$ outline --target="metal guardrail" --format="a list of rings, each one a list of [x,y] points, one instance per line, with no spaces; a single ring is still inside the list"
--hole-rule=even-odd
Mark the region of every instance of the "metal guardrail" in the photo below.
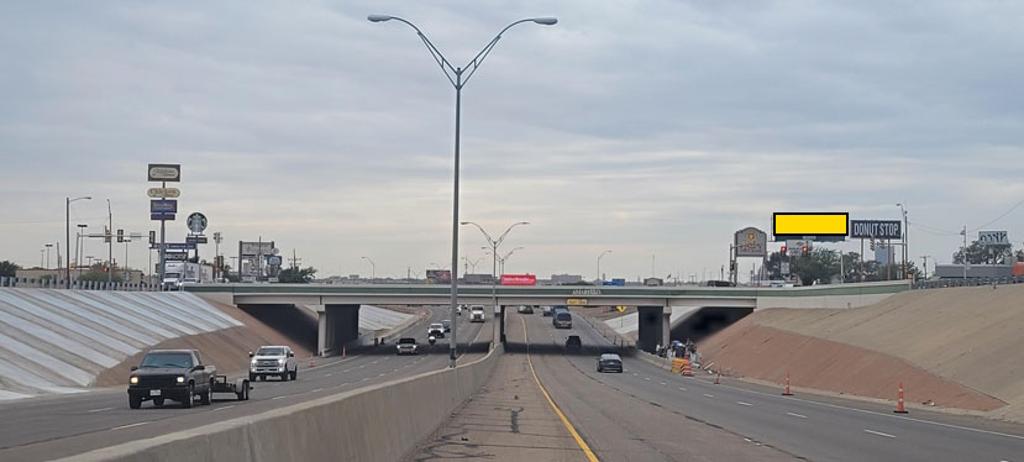
[[[919,281],[912,284],[912,289],[930,289],[960,287],[993,286],[1024,283],[1024,276],[1008,276],[1010,277],[991,278],[944,279],[938,280]]]
[[[160,291],[161,287],[157,285],[142,283],[127,283],[100,281],[90,281],[76,280],[71,282],[71,290],[78,290],[119,291]],[[53,289],[66,289],[65,282],[63,279],[46,278],[34,278],[0,277],[0,288],[30,288]]]

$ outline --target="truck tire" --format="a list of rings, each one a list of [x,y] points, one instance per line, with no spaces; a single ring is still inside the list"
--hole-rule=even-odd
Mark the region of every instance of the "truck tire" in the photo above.
[[[161,397],[157,397],[159,398],[153,398],[153,402],[155,407],[161,407],[163,406],[165,402],[165,398]]]
[[[240,391],[236,392],[237,399],[240,401],[244,401],[248,400],[249,396],[249,382],[243,381],[242,387]]]
[[[205,405],[212,405],[212,392],[213,384],[212,379],[206,391],[201,396],[200,404]]]
[[[256,376],[255,374],[250,372],[249,375],[249,381],[251,382],[256,381]]]
[[[188,409],[192,408],[194,404],[194,384],[190,383],[188,386],[185,397],[183,398],[182,405],[183,408]]]
[[[297,378],[298,372],[298,368],[296,367],[290,374],[290,379],[292,380],[296,380]]]
[[[282,381],[288,381],[290,374],[290,373],[286,371],[287,372],[282,373],[280,377]]]
[[[141,407],[141,403],[142,401],[140,396],[133,395],[129,395],[129,405],[130,409],[138,409]]]

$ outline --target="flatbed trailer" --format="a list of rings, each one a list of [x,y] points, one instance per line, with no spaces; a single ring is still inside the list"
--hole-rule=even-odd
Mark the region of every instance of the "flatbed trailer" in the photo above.
[[[239,401],[244,401],[249,399],[249,392],[251,388],[248,378],[240,378],[230,381],[226,375],[215,375],[212,384],[212,392],[217,393],[234,393]]]

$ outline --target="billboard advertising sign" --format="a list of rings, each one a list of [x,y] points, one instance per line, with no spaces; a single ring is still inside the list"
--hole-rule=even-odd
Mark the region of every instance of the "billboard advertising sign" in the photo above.
[[[151,214],[161,213],[166,214],[173,214],[177,212],[177,200],[169,199],[154,199],[150,201],[151,203]]]
[[[902,238],[902,222],[898,220],[851,220],[850,225],[850,237],[853,238],[890,240]]]
[[[156,182],[180,182],[180,164],[148,164],[148,180]]]
[[[197,248],[195,243],[184,242],[186,243],[165,243],[164,246],[165,250],[170,251],[179,251],[194,250]],[[160,242],[150,244],[151,249],[160,249]]]
[[[261,255],[272,255],[274,248],[274,242],[250,242],[240,241],[239,252],[241,256],[247,256],[251,257]]]
[[[978,241],[981,245],[985,246],[1008,245],[1010,244],[1007,231],[978,231]]]
[[[843,240],[848,234],[848,212],[775,212],[773,216],[773,233],[776,240],[797,239],[830,240]]]
[[[500,282],[502,286],[532,286],[536,285],[536,275],[532,274],[502,274]]]
[[[737,231],[734,236],[735,257],[765,257],[767,254],[767,233],[753,227],[749,227]]]
[[[437,270],[426,270],[426,277],[429,282],[434,283],[451,283],[451,270]]]

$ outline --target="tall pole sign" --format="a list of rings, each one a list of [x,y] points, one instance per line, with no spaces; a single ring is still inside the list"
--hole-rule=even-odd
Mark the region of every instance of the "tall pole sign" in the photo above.
[[[151,200],[151,220],[161,221],[159,256],[159,282],[162,286],[166,268],[166,221],[174,221],[177,210],[177,200],[171,198],[176,198],[180,195],[180,191],[174,188],[167,189],[166,182],[180,182],[180,164],[148,164],[148,181],[161,183],[161,188],[151,188],[147,193],[151,198],[155,196],[160,198]]]

